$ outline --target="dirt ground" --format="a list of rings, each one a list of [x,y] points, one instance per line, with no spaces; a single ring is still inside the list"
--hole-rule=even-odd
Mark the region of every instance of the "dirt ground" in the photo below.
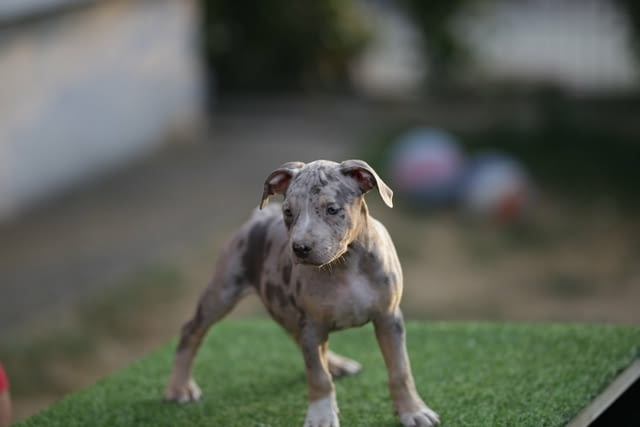
[[[285,161],[324,158],[337,160],[360,156],[366,133],[386,118],[384,110],[373,111],[359,104],[321,100],[310,103],[253,104],[222,109],[214,115],[204,138],[167,144],[165,150],[133,163],[107,178],[86,185],[64,198],[55,200],[0,229],[0,351],[13,348],[12,342],[39,341],[38,330],[78,330],[80,335],[90,335],[93,343],[89,351],[72,353],[48,349],[54,357],[36,360],[48,381],[40,388],[17,386],[14,394],[17,418],[24,418],[68,393],[80,389],[159,346],[174,336],[193,308],[196,297],[210,274],[214,259],[224,241],[258,203],[265,175]],[[393,211],[383,206],[373,194],[368,196],[372,213],[386,224],[398,247],[405,273],[405,317],[434,320],[606,322],[640,325],[640,221],[605,201],[575,202],[543,193],[538,196],[529,220],[512,228],[470,221],[451,211],[426,214],[410,213],[400,205]],[[128,285],[131,276],[158,266],[177,272],[176,284],[162,297],[162,291],[144,293],[130,300],[109,304],[102,327],[95,330],[80,325],[87,322],[81,307],[95,303],[103,293]],[[264,313],[255,298],[249,298],[238,307],[234,316],[252,316]],[[124,322],[128,328],[104,327],[108,322]],[[16,367],[15,384],[24,380]]]

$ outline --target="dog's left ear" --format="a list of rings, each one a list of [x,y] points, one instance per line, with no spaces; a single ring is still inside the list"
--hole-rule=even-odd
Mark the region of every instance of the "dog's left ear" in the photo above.
[[[271,173],[265,180],[263,193],[260,205],[259,204],[260,209],[267,205],[269,196],[276,194],[284,194],[286,191],[292,179],[305,164],[302,162],[289,162],[284,164],[279,168]]]
[[[393,198],[393,192],[382,180],[373,169],[372,167],[362,160],[346,160],[340,164],[340,170],[343,174],[352,178],[357,182],[363,194],[374,188],[377,188],[380,195],[385,204],[390,207],[393,207],[392,196]]]

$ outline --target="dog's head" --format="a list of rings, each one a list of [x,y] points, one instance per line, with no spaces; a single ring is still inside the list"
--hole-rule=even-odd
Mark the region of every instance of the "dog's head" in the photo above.
[[[392,191],[366,162],[359,160],[349,160],[339,163],[321,160],[307,164],[300,162],[291,162],[283,165],[268,176],[265,182],[260,208],[267,204],[269,196],[276,194],[285,195],[282,207],[284,222],[287,228],[293,257],[297,262],[319,266],[329,264],[342,256],[347,250],[350,243],[354,241],[364,225],[362,217],[367,215],[363,199],[363,195],[375,187],[385,203],[392,208]]]

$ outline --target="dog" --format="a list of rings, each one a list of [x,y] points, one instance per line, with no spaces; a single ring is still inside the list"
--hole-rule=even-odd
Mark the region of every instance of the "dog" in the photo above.
[[[184,402],[199,400],[202,393],[190,373],[194,357],[208,328],[227,314],[241,298],[251,292],[257,292],[270,314],[290,335],[302,351],[308,388],[308,406],[304,427],[339,427],[338,409],[332,377],[356,374],[361,368],[359,363],[328,350],[328,337],[331,332],[372,323],[388,372],[388,384],[394,408],[404,426],[433,426],[439,423],[438,415],[425,404],[416,391],[406,347],[404,320],[399,306],[403,287],[402,269],[391,238],[383,225],[369,214],[363,195],[375,188],[386,205],[392,207],[393,192],[367,163],[361,160],[349,160],[339,163],[319,159],[311,163],[289,162],[272,172],[266,179],[260,204],[251,217],[233,236],[220,255],[213,277],[203,293],[192,318],[183,326],[165,396],[169,400]],[[283,203],[267,205],[271,195],[284,195]]]

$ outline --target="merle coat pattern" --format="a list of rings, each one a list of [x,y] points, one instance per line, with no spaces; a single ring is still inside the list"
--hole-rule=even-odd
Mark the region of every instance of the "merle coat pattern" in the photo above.
[[[213,277],[202,295],[192,318],[183,327],[171,376],[166,389],[167,399],[185,402],[200,399],[201,393],[190,372],[194,356],[208,328],[228,313],[241,298],[251,292],[257,292],[273,319],[283,327],[300,347],[304,359],[308,386],[308,408],[304,425],[308,427],[334,427],[339,425],[338,410],[332,377],[357,373],[362,368],[358,363],[328,350],[328,337],[331,332],[372,322],[389,374],[389,387],[394,408],[404,426],[433,426],[439,422],[437,414],[426,406],[416,391],[406,350],[404,324],[399,305],[402,294],[402,270],[392,241],[384,226],[370,215],[363,194],[376,188],[386,205],[392,207],[392,192],[369,165],[359,160],[350,160],[339,163],[320,160],[307,164],[296,162],[287,163],[267,176],[260,207],[233,236],[219,257]],[[283,203],[266,206],[270,195],[283,194]]]

